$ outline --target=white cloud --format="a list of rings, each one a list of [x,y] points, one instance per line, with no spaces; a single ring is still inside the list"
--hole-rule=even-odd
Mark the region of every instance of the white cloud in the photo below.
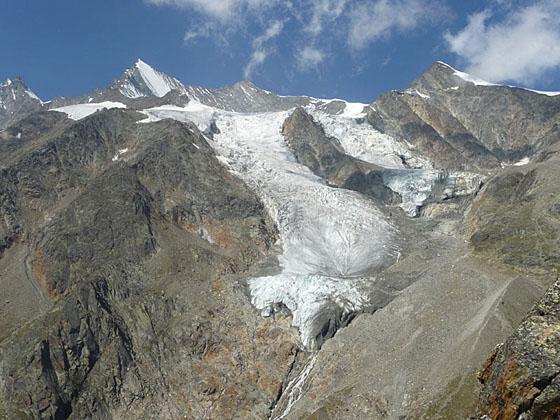
[[[303,71],[315,68],[325,60],[326,56],[324,52],[314,47],[307,46],[299,50],[296,54],[296,62],[298,69],[303,70]]]
[[[188,9],[193,9],[214,18],[224,21],[230,20],[235,17],[247,12],[254,12],[264,8],[268,8],[274,6],[277,0],[145,0],[148,4],[152,4],[157,6],[168,5]]]
[[[360,2],[350,13],[350,26],[348,34],[348,44],[355,49],[361,49],[366,47],[372,42],[388,37],[398,30],[402,32],[414,29],[423,24],[442,16],[445,12],[445,7],[438,2],[427,0],[377,0]]]
[[[270,41],[279,36],[283,29],[284,25],[283,21],[273,21],[268,27],[263,34],[255,38],[253,42],[253,51],[250,59],[244,69],[244,78],[249,79],[257,69],[260,66],[264,63],[271,53],[273,47],[269,45]]]
[[[336,21],[342,14],[345,10],[350,0],[315,0],[311,2],[311,10],[309,22],[304,28],[306,32],[316,36],[323,32],[325,25]]]
[[[164,5],[170,5],[185,8],[192,8],[216,18],[223,19],[227,19],[232,15],[236,1],[234,0],[146,0],[147,3],[159,6]]]
[[[200,38],[207,38],[214,34],[215,34],[216,30],[215,25],[210,22],[206,22],[204,23],[200,23],[195,26],[191,29],[187,30],[184,35],[184,42],[187,44],[193,43]]]
[[[497,22],[491,22],[492,13],[486,10],[470,16],[468,25],[456,34],[446,33],[445,38],[451,50],[466,63],[466,71],[481,78],[494,82],[511,81],[527,84],[532,84],[548,72],[560,68],[560,4],[555,0],[546,0],[531,5],[519,7],[508,12],[506,16]]]

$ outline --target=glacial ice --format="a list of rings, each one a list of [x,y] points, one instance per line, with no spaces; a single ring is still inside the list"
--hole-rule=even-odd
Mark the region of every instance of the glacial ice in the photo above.
[[[434,202],[440,202],[448,198],[468,195],[474,193],[479,187],[482,180],[482,176],[474,173],[455,171],[457,172],[451,172],[436,170],[391,170],[383,173],[383,179],[386,186],[401,196],[402,200],[400,206],[409,216],[413,217],[417,216],[420,208],[426,204]]]
[[[367,302],[367,289],[372,283],[371,271],[382,266],[393,259],[397,252],[394,242],[395,228],[373,202],[352,191],[330,187],[303,165],[298,164],[284,142],[281,132],[282,125],[290,112],[240,114],[220,112],[216,121],[220,131],[211,142],[217,151],[226,159],[230,168],[258,192],[278,226],[284,251],[279,258],[281,274],[251,279],[249,283],[253,304],[268,316],[278,304],[284,304],[293,314],[293,325],[299,328],[303,345],[310,349],[315,347],[315,339],[322,326],[317,320],[324,319],[325,313],[331,311],[334,318],[361,309]]]
[[[431,163],[426,159],[414,153],[409,145],[380,132],[367,123],[359,123],[360,118],[348,118],[347,114],[337,115],[331,115],[317,110],[311,106],[305,110],[312,115],[315,121],[321,124],[327,135],[338,139],[347,154],[356,158],[387,168],[404,168],[403,157],[412,168],[431,168]]]

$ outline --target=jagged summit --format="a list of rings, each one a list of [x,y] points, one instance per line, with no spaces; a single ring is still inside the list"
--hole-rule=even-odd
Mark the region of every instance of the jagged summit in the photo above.
[[[28,87],[20,76],[15,78],[10,78],[0,84],[0,130],[16,120],[21,115],[36,111],[41,108],[43,103],[39,97]]]
[[[30,89],[22,78],[19,76],[13,79],[8,78],[4,83],[0,83],[0,89],[9,89],[15,93],[20,92],[24,93],[29,97],[40,102],[42,100]]]
[[[144,97],[163,97],[172,90],[184,90],[184,85],[177,79],[155,69],[140,58],[130,68],[125,71],[123,75],[112,84],[112,87],[116,89],[126,97],[132,99]]]

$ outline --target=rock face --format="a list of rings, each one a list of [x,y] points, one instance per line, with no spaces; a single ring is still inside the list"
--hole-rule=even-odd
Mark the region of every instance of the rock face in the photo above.
[[[0,84],[0,130],[1,130],[14,123],[27,115],[40,110],[42,106],[40,99],[30,90],[20,78],[12,80],[9,79],[5,82]]]
[[[540,149],[533,162],[519,166],[509,166],[492,177],[474,201],[466,217],[467,233],[476,252],[518,269],[536,273],[554,272],[560,265],[559,245],[560,223],[560,207],[558,200],[560,190],[556,180],[560,174],[559,165],[560,161],[558,137],[556,142],[545,148]]]
[[[559,269],[558,240],[560,225],[557,199],[558,195],[558,142],[540,152],[545,158],[525,166],[511,167],[492,178],[473,203],[466,220],[474,250],[479,254],[533,275],[547,273],[556,277]],[[537,305],[532,309],[512,336],[495,349],[479,376],[483,385],[478,404],[478,415],[498,419],[520,418],[525,419],[555,419],[560,415],[560,390],[558,386],[560,338],[558,334],[560,307],[559,293],[560,285],[557,281]]]
[[[291,330],[258,318],[235,282],[236,273],[244,272],[273,242],[276,234],[259,200],[218,162],[208,144],[195,127],[171,121],[149,124],[135,124],[142,117],[130,111],[110,110],[96,114],[52,134],[2,170],[2,214],[4,237],[3,254],[15,248],[26,248],[28,272],[19,282],[32,282],[46,303],[22,329],[17,322],[3,326],[2,336],[10,336],[0,344],[1,413],[20,418],[83,418],[135,413],[137,417],[151,417],[162,412],[165,417],[184,415],[199,417],[211,406],[215,414],[262,418],[275,399],[297,352]],[[238,394],[252,396],[239,403]],[[238,349],[233,359],[230,348]]]
[[[331,184],[363,193],[387,202],[397,201],[397,197],[384,183],[381,168],[370,163],[362,161],[346,154],[344,150],[336,138],[327,136],[321,126],[315,122],[311,116],[302,108],[297,108],[284,123],[282,131],[285,139],[298,161],[309,168],[317,175],[328,180]]]
[[[560,110],[560,96],[549,96],[519,88],[480,85],[467,80],[458,72],[446,64],[437,62],[405,91],[392,91],[384,95],[371,105],[372,109],[368,113],[368,121],[381,131],[398,138],[404,138],[432,159],[436,167],[450,169],[489,169],[497,166],[500,161],[517,161],[536,152],[555,141],[559,135],[557,122]]]
[[[517,330],[504,344],[499,346],[489,359],[480,377],[483,387],[478,408],[478,414],[493,419],[557,419],[560,415],[560,357],[558,351],[560,347],[560,282],[556,282],[530,313]]]

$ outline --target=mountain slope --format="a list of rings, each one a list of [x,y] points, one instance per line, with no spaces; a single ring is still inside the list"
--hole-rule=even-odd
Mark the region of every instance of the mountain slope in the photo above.
[[[452,169],[466,169],[471,168],[490,169],[496,167],[500,161],[514,162],[533,155],[558,139],[558,121],[560,117],[560,95],[549,95],[515,87],[480,84],[468,80],[477,80],[438,61],[404,91],[391,91],[372,103],[372,110],[368,112],[368,121],[382,132],[398,138],[404,138],[433,160],[437,167]]]
[[[438,62],[403,91],[390,91],[370,105],[300,96],[282,97],[245,82],[215,90],[189,86],[139,60],[108,86],[86,95],[40,103],[23,86],[1,88],[14,101],[6,129],[0,129],[0,282],[5,304],[0,309],[0,415],[22,418],[368,418],[465,418],[475,413],[480,390],[475,374],[497,343],[506,339],[556,276],[558,232],[556,205],[558,97],[511,87],[490,85]],[[478,410],[500,414],[509,400],[496,391],[512,348],[527,348],[533,344],[512,338],[487,369]],[[553,383],[541,398],[555,399]]]

